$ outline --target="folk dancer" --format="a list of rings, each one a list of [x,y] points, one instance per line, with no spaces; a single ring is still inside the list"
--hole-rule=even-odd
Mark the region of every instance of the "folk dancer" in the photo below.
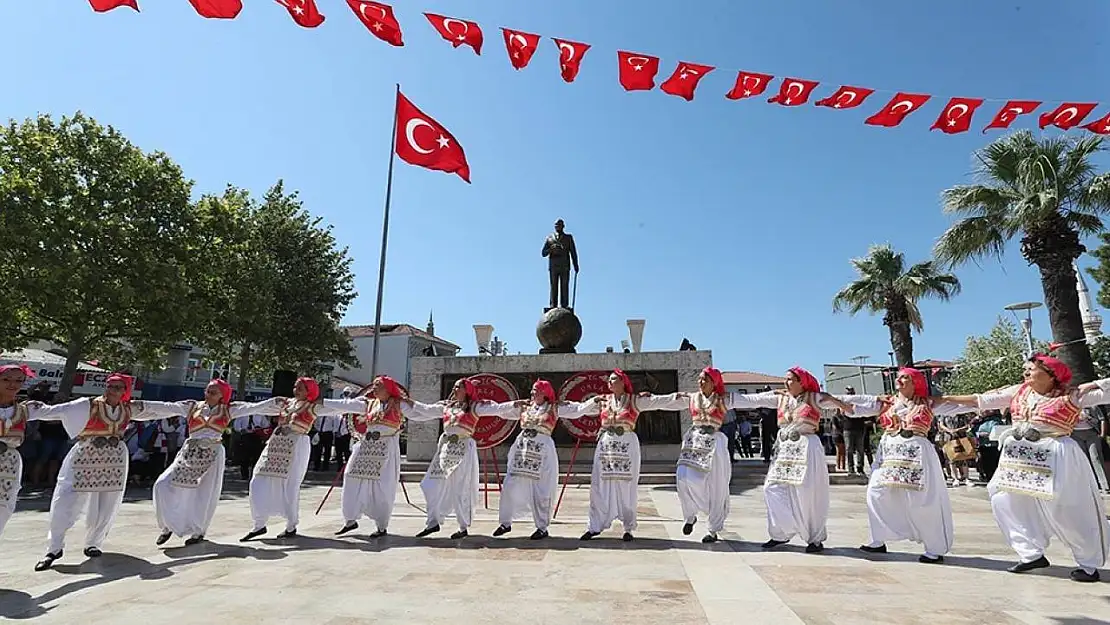
[[[1071,387],[1072,371],[1058,358],[1037,354],[1025,362],[1022,384],[977,395],[946,398],[982,410],[1010,408],[1014,427],[1003,433],[1000,463],[988,486],[994,516],[1005,537],[1021,560],[1008,571],[1020,573],[1051,566],[1044,553],[1054,535],[1069,547],[1078,566],[1069,576],[1077,582],[1096,582],[1100,580],[1098,568],[1104,565],[1110,555],[1110,527],[1093,472],[1083,450],[1069,435],[1083,408],[1110,403],[1110,379],[1104,379],[1075,388]]]
[[[321,399],[318,382],[310,377],[300,377],[294,384],[294,398],[276,398],[272,401],[247,406],[245,413],[277,415],[277,426],[267,442],[249,483],[249,499],[254,527],[239,540],[245,542],[267,533],[267,521],[272,516],[280,516],[286,520],[285,529],[276,537],[287,538],[296,537],[299,518],[300,488],[308,468],[311,447],[308,436],[318,416],[335,415],[365,410],[366,397],[346,399]]]
[[[620,519],[624,530],[622,540],[628,542],[634,539],[633,533],[637,526],[637,491],[641,465],[640,445],[635,430],[640,412],[656,410],[680,410],[686,408],[686,395],[677,393],[662,396],[647,394],[636,397],[630,378],[621,369],[615,369],[609,376],[609,394],[596,396],[588,414],[601,414],[601,430],[595,450],[590,487],[590,502],[587,529],[579,540],[591,540],[610,527],[614,520]]]
[[[822,392],[818,381],[811,373],[799,367],[788,369],[783,390],[748,395],[736,393],[732,395],[734,409],[777,408],[778,439],[764,485],[769,538],[761,547],[770,550],[787,543],[796,535],[806,541],[806,553],[818,553],[824,550],[823,542],[827,539],[827,521],[829,506],[829,479],[823,443],[816,434],[822,409],[840,408],[845,414],[851,414],[855,408],[840,399]]]
[[[412,404],[422,413],[432,406],[439,406],[439,415],[443,421],[443,432],[438,439],[436,452],[420,485],[427,505],[426,527],[415,536],[422,537],[438,532],[448,515],[454,513],[460,529],[451,535],[451,539],[466,538],[473,518],[474,499],[479,487],[479,463],[476,445],[473,438],[480,417],[508,414],[517,408],[514,401],[501,404],[478,400],[476,387],[471,380],[463,378],[455,383],[449,400],[430,405]]]
[[[703,543],[715,543],[729,513],[730,499],[729,485],[732,473],[729,443],[721,428],[728,411],[734,404],[731,394],[726,392],[722,374],[718,369],[707,367],[698,375],[699,391],[691,396],[688,405],[692,419],[692,426],[684,435],[676,470],[676,485],[684,519],[683,535],[691,535],[696,524],[699,511],[708,513],[708,532],[702,539]]]
[[[341,504],[345,525],[334,534],[342,535],[359,527],[358,520],[363,514],[375,522],[376,528],[369,538],[378,538],[386,535],[393,511],[400,474],[401,461],[399,437],[405,417],[417,420],[435,420],[443,416],[443,405],[430,405],[412,401],[393,378],[383,375],[374,380],[369,390],[370,400],[364,412],[357,413],[346,421],[347,427],[357,440],[344,470]]]
[[[594,407],[594,402],[557,402],[555,390],[549,381],[540,379],[533,384],[530,399],[517,402],[519,410],[502,415],[503,419],[520,420],[521,431],[509,449],[505,480],[502,490],[499,505],[499,525],[493,533],[495,537],[511,532],[513,519],[522,517],[530,512],[536,528],[529,538],[536,540],[547,539],[554,499],[558,486],[559,462],[552,435],[559,419],[576,419],[586,415]]]
[[[61,422],[67,433],[77,441],[63,460],[51,501],[47,555],[34,566],[36,571],[48,570],[62,556],[66,532],[75,524],[82,510],[86,509],[86,535],[84,555],[91,558],[102,556],[101,547],[111,528],[123,498],[128,479],[129,459],[128,449],[122,438],[130,421],[153,421],[173,416],[181,410],[180,404],[132,400],[133,376],[113,372],[107,379],[104,395],[94,398],[80,398],[69,402],[51,406],[38,405],[36,418]]]
[[[224,379],[213,379],[206,385],[204,402],[182,401],[180,416],[186,423],[188,437],[171,464],[158,478],[153,488],[153,500],[157,522],[161,532],[155,542],[158,546],[166,543],[173,535],[186,536],[185,545],[192,545],[203,541],[214,515],[222,490],[225,465],[225,451],[222,441],[223,432],[229,428],[233,419],[248,415],[259,406],[273,404],[275,400],[267,400],[259,404],[238,404],[231,406],[232,388]]]
[[[875,457],[875,468],[870,476],[866,496],[869,524],[869,541],[859,548],[866,553],[887,553],[886,541],[909,540],[923,545],[924,553],[918,558],[921,563],[941,563],[953,544],[953,514],[942,468],[933,444],[927,437],[935,417],[957,414],[970,411],[966,406],[931,396],[924,372],[911,368],[901,368],[895,379],[897,393],[892,397],[858,396],[846,398],[855,408],[855,419],[878,415],[878,422],[884,432]]]
[[[23,465],[22,457],[18,449],[24,440],[30,410],[26,403],[16,402],[16,397],[26,380],[35,376],[31,368],[24,364],[9,364],[0,366],[0,536],[14,511],[21,484]]]

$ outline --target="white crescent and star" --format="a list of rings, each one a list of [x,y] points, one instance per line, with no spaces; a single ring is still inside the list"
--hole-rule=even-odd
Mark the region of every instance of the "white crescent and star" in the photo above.
[[[838,96],[833,108],[841,108],[849,105],[856,100],[858,95],[856,91],[848,89],[846,89]]]
[[[1078,116],[1078,109],[1075,107],[1069,107],[1062,110],[1053,117],[1052,124],[1065,124],[1070,122]],[[1067,115],[1065,119],[1065,114]]]
[[[631,56],[627,58],[628,64],[632,65],[635,71],[641,71],[645,65],[649,62],[648,58],[640,56]]]
[[[954,127],[960,118],[966,115],[970,109],[967,104],[959,103],[951,106],[946,113],[947,120],[947,125],[950,127]],[[954,116],[953,113],[958,111]]]
[[[566,56],[564,61],[568,62],[574,59],[575,53],[575,47],[565,42],[559,42],[558,46],[561,52],[566,51]]]
[[[465,39],[466,35],[468,32],[469,28],[466,22],[452,18],[443,18],[443,27],[446,32],[454,34],[451,29],[451,24],[454,23],[461,25],[463,29],[461,34],[455,35],[460,41]]]
[[[805,85],[795,81],[789,81],[786,86],[786,97],[784,101],[785,104],[791,104],[794,96],[790,95],[793,91],[794,87],[798,87],[798,97],[802,96],[805,90]]]
[[[1020,115],[1027,112],[1021,107],[1012,107],[1005,110],[999,119],[1007,119],[1011,121]]]
[[[756,76],[748,75],[744,75],[741,80],[741,84],[744,89],[744,97],[750,96],[753,94],[753,90],[759,87],[761,83],[761,78]],[[749,88],[748,79],[753,79],[754,83]]]
[[[378,11],[381,19],[386,19],[386,13],[385,9],[381,7],[375,6],[365,3],[360,3],[360,13],[363,18],[369,20],[374,20],[375,18],[370,17],[366,15],[367,9],[372,9]]]
[[[286,7],[289,10],[299,15],[303,14],[305,10],[304,8],[305,0],[279,0],[279,3]]]
[[[691,74],[696,76],[700,74],[697,70],[690,68],[686,66],[681,66],[679,78],[684,80],[690,76]]]
[[[908,114],[910,112],[915,108],[915,104],[911,101],[907,100],[900,100],[891,107],[890,112],[893,113],[898,113],[900,109],[904,106],[904,113]]]
[[[422,127],[427,127],[435,131],[435,127],[426,120],[418,117],[413,117],[405,124],[405,137],[411,148],[418,153],[425,155],[430,154],[435,150],[423,148],[416,140],[414,135],[417,128]],[[441,134],[436,140],[440,149],[448,147],[449,140]]]

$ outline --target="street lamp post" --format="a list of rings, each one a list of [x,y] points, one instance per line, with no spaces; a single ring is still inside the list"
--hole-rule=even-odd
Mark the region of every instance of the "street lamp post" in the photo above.
[[[1032,357],[1033,351],[1033,346],[1032,327],[1031,310],[1042,306],[1041,302],[1022,302],[1005,306],[1004,309],[1009,311],[1019,323],[1023,330],[1026,343],[1026,358]],[[1018,317],[1018,311],[1025,311],[1027,317],[1023,318]]]

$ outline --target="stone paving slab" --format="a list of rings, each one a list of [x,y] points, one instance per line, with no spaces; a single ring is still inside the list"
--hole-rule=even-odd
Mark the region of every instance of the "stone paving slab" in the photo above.
[[[302,490],[301,538],[287,540],[265,539],[243,545],[236,541],[252,525],[242,483],[229,481],[207,543],[185,548],[178,538],[156,548],[153,509],[145,491],[129,492],[101,559],[88,561],[82,555],[83,520],[70,532],[67,553],[50,572],[31,571],[44,550],[47,496],[24,500],[0,540],[0,619],[25,620],[37,624],[91,622],[116,624],[201,623],[332,625],[523,622],[585,624],[780,624],[849,625],[867,623],[950,625],[972,624],[1087,625],[1110,623],[1110,583],[1081,585],[1066,579],[1072,564],[1067,551],[1055,543],[1047,554],[1056,566],[1024,577],[1004,572],[1014,559],[993,521],[984,488],[951,489],[958,542],[944,566],[918,564],[916,544],[893,543],[887,556],[867,555],[855,549],[867,536],[863,486],[833,486],[828,550],[820,555],[805,555],[800,544],[769,554],[758,549],[766,534],[761,488],[736,488],[724,542],[701,545],[702,526],[690,537],[682,536],[679,504],[673,486],[640,487],[640,526],[635,543],[622,543],[616,528],[587,543],[579,542],[588,507],[588,488],[569,487],[549,541],[529,541],[530,522],[518,522],[507,538],[488,537],[496,525],[496,492],[487,511],[480,501],[470,539],[451,542],[452,521],[437,538],[413,539],[425,523],[422,512],[406,503],[402,492],[388,538],[370,540],[371,523],[340,539],[331,535],[341,524],[337,490],[318,517],[313,514],[327,487],[309,486]],[[424,507],[418,486],[407,488],[415,506]],[[282,527],[274,520],[271,535]]]

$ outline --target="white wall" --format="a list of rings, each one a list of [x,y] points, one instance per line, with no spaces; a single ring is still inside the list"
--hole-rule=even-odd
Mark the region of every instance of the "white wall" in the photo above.
[[[842,394],[847,386],[853,386],[857,394],[881,395],[886,393],[882,373],[883,367],[876,365],[864,365],[861,373],[861,368],[856,365],[824,365],[824,391],[835,394]]]
[[[409,335],[386,335],[381,337],[381,343],[379,348],[377,374],[388,375],[406,386],[409,386],[410,361],[409,356]],[[371,367],[373,360],[374,337],[361,337],[353,339],[355,354],[360,364],[359,368],[349,369],[337,366],[333,375],[365,384],[371,381]]]

